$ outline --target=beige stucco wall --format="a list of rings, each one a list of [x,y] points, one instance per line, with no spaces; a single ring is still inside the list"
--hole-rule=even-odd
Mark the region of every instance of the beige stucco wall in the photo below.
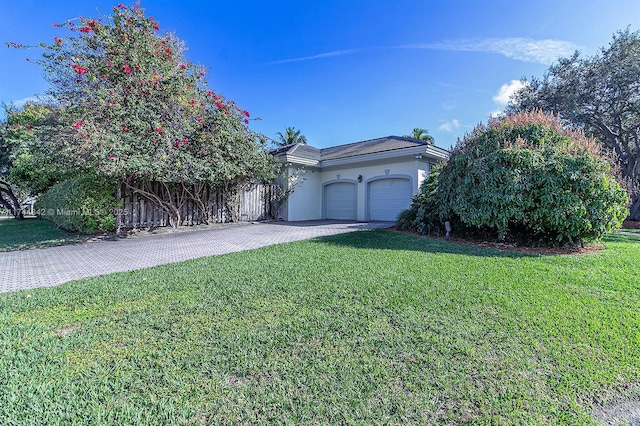
[[[287,200],[284,219],[290,221],[315,220],[326,218],[324,199],[324,186],[329,183],[340,182],[355,182],[357,190],[357,221],[368,221],[367,186],[369,182],[379,179],[396,177],[409,178],[413,189],[413,194],[417,193],[420,185],[428,175],[430,168],[428,159],[419,160],[412,157],[406,157],[392,162],[388,160],[377,163],[366,163],[337,166],[326,168],[321,171],[314,171],[308,170],[299,174],[303,181],[293,191]],[[358,183],[358,176],[362,175],[362,181]],[[295,169],[291,167],[290,174],[294,173]]]
[[[293,176],[297,175],[297,184],[291,180],[289,184],[293,189],[286,202],[285,215],[284,220],[291,221],[318,220],[322,218],[322,185],[320,181],[320,173],[312,170],[306,170],[300,171],[292,167],[289,171],[289,176]]]

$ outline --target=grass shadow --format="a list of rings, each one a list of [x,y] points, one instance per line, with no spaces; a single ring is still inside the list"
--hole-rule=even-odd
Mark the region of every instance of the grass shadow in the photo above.
[[[87,237],[80,234],[70,233],[59,228],[55,225],[47,221],[32,217],[28,217],[23,220],[7,219],[0,220],[0,234],[2,237],[0,240],[0,252],[20,250],[35,248],[72,244],[81,242]]]
[[[523,258],[542,257],[543,255],[532,253],[526,253],[478,246],[450,241],[444,241],[422,236],[405,234],[382,229],[375,229],[318,238],[317,240],[331,245],[352,247],[358,249],[393,250],[406,250],[431,253],[442,253],[481,257],[512,258]]]

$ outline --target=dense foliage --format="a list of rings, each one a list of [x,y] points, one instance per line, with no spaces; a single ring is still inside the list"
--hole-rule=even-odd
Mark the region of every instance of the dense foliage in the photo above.
[[[179,192],[193,192],[193,184],[214,186],[231,194],[242,184],[271,176],[271,162],[257,136],[248,127],[249,113],[207,86],[206,69],[186,60],[184,43],[171,34],[159,32],[158,23],[137,4],[130,8],[119,4],[108,18],[71,20],[56,26],[69,31],[65,37],[55,37],[52,44],[41,43],[44,55],[33,62],[41,65],[51,86],[48,95],[52,102],[50,119],[56,123],[56,127],[36,128],[39,152],[53,157],[56,162],[79,174],[102,176],[115,183],[122,182],[166,211],[174,225],[180,221],[179,211],[171,196],[163,199],[145,190],[146,184],[151,181],[168,183]]]
[[[114,212],[119,205],[118,201],[114,198],[115,190],[114,185],[104,177],[88,176],[80,176],[55,185],[39,198],[36,207],[39,215],[65,230],[90,234],[98,232],[113,230],[116,226]]]
[[[285,127],[285,133],[277,132],[276,136],[278,137],[278,140],[273,143],[278,147],[282,147],[297,144],[295,143],[307,144],[307,140],[305,136],[301,134],[301,130],[296,130],[295,127]]]
[[[532,78],[514,98],[507,112],[526,111],[540,109],[558,114],[571,125],[582,129],[589,135],[595,137],[608,152],[614,154],[618,162],[621,172],[626,179],[626,186],[632,202],[630,206],[630,217],[635,220],[640,220],[640,32],[630,32],[628,29],[615,34],[609,46],[593,56],[583,58],[577,53],[571,57],[562,59],[556,64],[550,67],[543,79]]]
[[[439,223],[449,220],[455,229],[494,235],[499,239],[514,238],[531,243],[569,245],[595,239],[619,226],[626,215],[627,195],[616,181],[608,163],[599,156],[595,142],[580,132],[564,129],[558,118],[536,112],[516,114],[501,120],[493,120],[486,126],[481,125],[457,144],[448,162],[425,182],[412,204],[411,210],[415,212],[415,219],[408,212],[403,214],[399,225],[425,232],[439,228]]]
[[[423,128],[415,128],[411,130],[413,132],[409,135],[404,135],[404,137],[408,137],[411,138],[428,142],[432,144],[436,143],[432,135],[430,135],[428,130]]]
[[[29,194],[39,194],[44,192],[52,186],[71,177],[74,171],[65,164],[56,160],[57,156],[53,146],[47,143],[49,137],[62,129],[58,119],[59,113],[58,109],[49,105],[30,103],[19,109],[13,108],[6,108],[7,122],[3,134],[9,149],[6,157],[1,160],[6,169],[8,179]]]

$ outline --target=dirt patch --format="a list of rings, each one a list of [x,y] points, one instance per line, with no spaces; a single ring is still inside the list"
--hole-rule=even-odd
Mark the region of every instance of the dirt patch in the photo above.
[[[65,336],[72,332],[76,330],[81,326],[78,325],[68,327],[59,329],[53,332],[57,335],[60,336]]]
[[[512,251],[531,254],[546,255],[579,255],[596,253],[604,249],[604,246],[600,244],[587,244],[583,247],[568,247],[564,248],[542,247],[535,247],[519,246],[514,243],[502,243],[483,240],[477,240],[462,238],[457,238],[451,237],[448,242],[470,245],[480,247],[497,249],[501,251]],[[427,236],[409,231],[401,231],[391,227],[390,231],[443,241],[447,241],[444,236]]]
[[[625,228],[636,229],[640,229],[640,222],[638,221],[625,220],[623,223],[622,227]]]
[[[608,426],[616,426],[620,425],[629,426],[640,426],[640,399],[611,404],[601,407],[596,407],[591,415],[595,418],[594,419]]]

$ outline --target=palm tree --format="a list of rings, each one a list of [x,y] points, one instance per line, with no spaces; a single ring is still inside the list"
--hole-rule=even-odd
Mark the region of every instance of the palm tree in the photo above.
[[[433,136],[430,135],[427,129],[419,128],[414,128],[411,135],[405,135],[405,137],[409,137],[415,139],[425,141],[431,143],[429,144],[434,144],[435,140],[434,140]]]
[[[297,130],[293,127],[285,127],[285,135],[280,132],[276,133],[278,137],[279,141],[273,141],[276,145],[281,147],[296,144],[296,143],[307,144],[306,136],[302,135],[300,130]]]

